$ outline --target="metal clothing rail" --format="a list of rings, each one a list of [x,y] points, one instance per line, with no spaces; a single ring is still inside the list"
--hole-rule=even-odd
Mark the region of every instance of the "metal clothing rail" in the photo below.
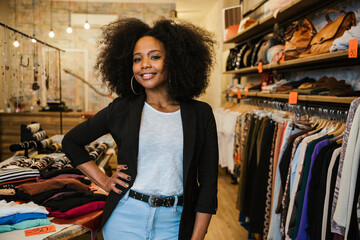
[[[35,39],[38,42],[42,44],[57,50],[63,52],[65,52],[65,50],[58,48],[49,44],[38,39],[27,34],[22,32],[7,25],[1,22],[0,21],[0,26],[2,26],[6,28],[22,35],[31,39]]]
[[[269,108],[273,108],[279,110],[293,113],[297,116],[318,116],[324,119],[332,120],[336,120],[346,122],[347,117],[349,108],[349,105],[340,105],[336,106],[335,104],[326,105],[317,103],[301,102],[297,104],[290,104],[286,102],[278,100],[274,100],[257,98],[248,98],[243,100],[247,104]]]

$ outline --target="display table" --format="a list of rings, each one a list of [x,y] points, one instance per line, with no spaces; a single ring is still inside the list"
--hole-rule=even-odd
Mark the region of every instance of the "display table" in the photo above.
[[[51,240],[61,240],[70,239],[83,234],[87,232],[91,231],[92,238],[95,239],[96,235],[96,230],[100,224],[102,212],[102,209],[100,209],[74,218],[66,219],[57,218],[49,217],[49,219],[55,227],[56,231],[44,234],[29,236],[25,237],[25,230],[17,230],[9,232],[0,233],[0,239],[15,239],[38,240],[42,239]],[[98,161],[98,166],[103,170],[107,168],[110,159],[115,156],[115,152],[116,144],[111,135],[108,134],[101,137],[96,140],[98,143],[102,142],[106,143],[109,147],[105,153],[101,155],[100,159]],[[8,164],[21,156],[17,154],[9,158],[4,161],[0,162],[0,168],[3,166]],[[52,137],[53,142],[61,142],[63,135],[56,135]],[[98,188],[94,191],[105,193],[102,189]],[[30,152],[29,155],[30,157],[36,155],[36,152]]]

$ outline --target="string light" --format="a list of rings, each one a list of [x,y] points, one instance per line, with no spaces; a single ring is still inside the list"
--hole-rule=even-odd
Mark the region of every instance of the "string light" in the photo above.
[[[15,8],[15,28],[17,28],[17,1],[15,0],[14,6]],[[13,42],[13,46],[17,48],[18,48],[20,44],[19,43],[17,40],[17,37],[15,32],[15,41]]]
[[[32,43],[36,43],[37,42],[35,38],[35,36],[34,34],[32,40],[31,38]]]
[[[88,0],[86,2],[86,21],[84,25],[84,27],[86,30],[90,29],[90,24],[88,22]]]
[[[56,37],[55,36],[55,34],[52,29],[51,29],[49,33],[49,37],[52,38]]]
[[[53,31],[52,19],[52,15],[53,1],[51,0],[50,13],[50,29],[49,36],[50,38],[54,38],[55,37],[55,33]]]
[[[33,35],[32,40],[31,38],[32,43],[36,43],[37,42],[35,38],[35,0],[33,0],[32,3],[32,12],[33,28]]]
[[[71,34],[72,33],[71,22],[70,6],[70,0],[68,2],[68,17],[69,25],[66,30],[67,32],[67,33]]]
[[[18,48],[20,44],[19,43],[17,40],[17,39],[15,36],[15,41],[13,42],[13,46],[17,48]]]
[[[84,27],[86,30],[90,29],[90,26],[87,20],[86,21],[84,25]]]

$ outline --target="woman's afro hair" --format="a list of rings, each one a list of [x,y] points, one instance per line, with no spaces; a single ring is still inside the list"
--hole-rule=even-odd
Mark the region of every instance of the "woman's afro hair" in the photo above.
[[[111,91],[115,92],[122,97],[134,97],[135,95],[131,88],[133,52],[136,42],[142,37],[147,36],[151,36],[162,42],[165,50],[164,69],[165,69],[168,83],[168,94],[170,98],[176,101],[186,101],[202,94],[208,86],[210,73],[214,64],[214,47],[216,42],[213,34],[203,28],[194,25],[185,21],[176,21],[162,18],[156,21],[152,27],[138,19],[134,18],[123,18],[111,23],[104,27],[100,42],[102,46],[96,62],[95,69],[102,78],[102,81],[109,87]],[[143,87],[134,80],[134,87],[137,93],[143,91]]]

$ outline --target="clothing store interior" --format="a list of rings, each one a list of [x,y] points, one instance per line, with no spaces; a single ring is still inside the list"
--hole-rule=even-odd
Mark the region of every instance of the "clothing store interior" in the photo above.
[[[215,49],[215,63],[209,76],[209,84],[205,92],[196,99],[211,105],[216,124],[219,156],[217,187],[218,209],[212,217],[205,236],[205,240],[280,239],[360,239],[360,90],[360,1],[354,0],[0,0],[0,239],[104,239],[100,226],[101,219],[108,193],[73,165],[62,150],[62,139],[69,130],[87,120],[119,96],[100,80],[94,69],[101,44],[99,40],[103,27],[119,18],[130,17],[137,18],[150,25],[162,16],[175,21],[184,20],[212,32],[217,42]],[[84,146],[90,157],[108,177],[116,171],[118,147],[111,134],[107,134]]]

